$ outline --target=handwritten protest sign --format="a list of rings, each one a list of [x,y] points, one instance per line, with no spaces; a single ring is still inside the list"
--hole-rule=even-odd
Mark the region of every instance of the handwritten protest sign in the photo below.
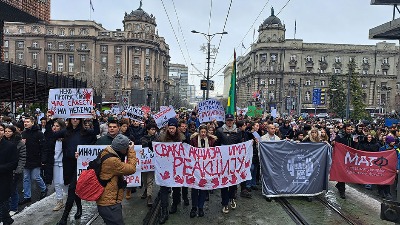
[[[161,143],[163,142],[153,142],[153,147],[155,155],[155,180],[158,185],[170,187],[187,187],[205,190],[209,190],[232,186],[251,179],[250,167],[252,162],[253,150],[252,140],[238,144],[204,148],[196,148],[185,143],[177,142]]]
[[[164,111],[167,107],[168,109],[168,106],[160,106],[160,111]]]
[[[50,89],[49,92],[48,107],[49,111],[53,114],[53,118],[92,118],[91,112],[93,108],[93,90],[89,88],[76,89],[74,88],[61,88],[59,89]]]
[[[100,152],[108,146],[106,145],[78,145],[77,148],[77,152],[79,153],[79,157],[77,159],[77,176],[79,177],[82,172],[82,171],[87,170],[88,165],[89,167],[89,162],[95,159]]]
[[[79,156],[77,159],[77,177],[79,177],[82,172],[82,171],[87,170],[88,165],[89,167],[89,162],[93,160],[97,157],[99,153],[107,147],[107,145],[78,145],[77,150],[78,154],[79,152]],[[141,172],[139,164],[139,159],[136,168],[136,172],[133,174],[125,177],[126,180],[128,184],[128,187],[133,187],[142,185],[141,184]],[[134,149],[135,149],[137,156],[141,150],[142,146],[140,145],[135,145]]]
[[[169,119],[175,117],[176,115],[174,108],[171,106],[164,108],[164,111],[162,111],[154,115],[153,118],[154,118],[158,128],[160,128],[164,127],[167,123]]]
[[[120,107],[117,105],[113,105],[113,108],[112,106],[110,110],[112,114],[116,115],[120,114]]]
[[[138,153],[137,156],[138,161],[139,163],[139,167],[141,172],[146,172],[153,171],[155,170],[154,161],[154,155],[155,157],[154,151],[147,147],[142,149],[142,153]]]
[[[126,111],[126,116],[129,118],[133,119],[133,120],[141,122],[142,121],[144,116],[144,112],[143,112],[142,108],[130,106]]]
[[[247,115],[251,117],[262,117],[263,113],[263,109],[259,107],[253,106],[248,106],[248,108]]]
[[[151,110],[152,109],[148,106],[142,106],[141,108],[145,114],[149,113]]]
[[[244,108],[236,107],[237,116],[238,115],[246,115],[248,111],[248,108]]]
[[[138,158],[136,166],[136,172],[133,174],[124,177],[127,182],[127,187],[136,187],[141,186],[141,172],[143,172],[140,165],[141,163],[141,162]],[[142,146],[140,145],[135,145],[134,148],[137,158],[140,154],[141,149],[142,151]],[[125,159],[125,162],[127,162],[127,159]]]
[[[224,108],[221,103],[217,100],[213,99],[209,99],[198,103],[199,113],[199,119],[200,123],[207,122],[211,121],[215,119],[218,121],[225,121],[225,112]]]

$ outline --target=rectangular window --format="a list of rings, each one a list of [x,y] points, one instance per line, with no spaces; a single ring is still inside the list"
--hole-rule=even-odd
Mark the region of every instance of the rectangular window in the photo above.
[[[65,36],[65,29],[64,28],[60,28],[59,31],[59,36]]]
[[[87,50],[87,44],[85,43],[81,43],[81,50]]]
[[[70,36],[74,36],[75,34],[75,29],[69,29],[69,34]]]
[[[86,61],[86,55],[81,55],[81,60],[82,62]]]
[[[18,34],[23,34],[24,32],[24,27],[18,27]]]
[[[116,73],[119,74],[121,74],[121,68],[117,67],[116,69]]]
[[[7,51],[5,51],[4,54],[4,58],[7,62],[9,57],[9,52]]]
[[[85,72],[85,65],[83,65],[85,64],[81,65],[81,72]]]
[[[69,55],[69,60],[68,60],[70,64],[72,63],[73,65],[74,61],[74,56],[73,55]]]
[[[9,42],[10,41],[6,40],[4,42],[4,47],[7,48],[9,47]]]
[[[134,52],[135,54],[139,54],[140,52],[140,48],[139,47],[135,47]]]
[[[306,86],[310,86],[311,84],[311,80],[306,80],[305,85]]]
[[[37,64],[35,63],[33,63],[32,66],[33,69],[36,69],[37,68]]]
[[[52,55],[47,55],[47,61],[48,63],[52,63]]]
[[[37,55],[39,54],[35,52],[33,53],[32,54],[32,59],[37,60]]]
[[[103,67],[102,69],[102,73],[105,74],[106,74],[107,70],[106,67]]]
[[[383,61],[384,64],[387,64],[389,60],[388,58],[384,58]]]
[[[309,54],[306,58],[307,63],[308,62],[311,62],[312,60],[312,58]]]
[[[146,60],[146,66],[149,66],[150,64],[150,59],[148,58],[146,58],[145,62]]]
[[[23,49],[24,47],[24,41],[19,41],[17,42],[17,46],[19,49]]]
[[[139,58],[138,57],[134,57],[134,62],[136,65],[140,64]]]
[[[64,50],[64,43],[58,43],[58,49],[62,50],[63,48]]]
[[[336,63],[341,62],[341,58],[337,56],[336,58],[335,56],[335,62],[338,62]]]
[[[271,61],[276,61],[277,59],[277,54],[271,54]]]
[[[368,58],[364,57],[363,58],[363,63],[367,64],[368,62]]]
[[[68,68],[68,72],[71,73],[74,71],[74,65],[73,64],[69,64]]]
[[[368,70],[363,70],[362,73],[364,75],[368,75]]]
[[[147,55],[151,54],[150,53],[150,49],[146,48],[145,53]]]
[[[18,58],[19,60],[23,60],[24,58],[24,54],[21,52],[18,53]]]
[[[101,45],[100,48],[101,48],[101,52],[106,53],[108,52],[108,46],[104,45]]]
[[[120,56],[116,56],[116,63],[119,64],[121,63],[121,57]]]
[[[355,57],[349,57],[349,62],[354,62],[355,61]]]
[[[63,63],[63,55],[58,55],[57,58],[57,62],[59,63]]]
[[[321,68],[320,73],[326,73],[326,70],[322,70]]]
[[[291,61],[295,61],[297,59],[296,55],[291,55],[290,58]]]
[[[49,42],[47,44],[48,49],[52,49],[52,44],[53,43]]]
[[[260,56],[260,60],[261,62],[265,62],[267,57],[267,55],[265,54],[261,54]]]
[[[107,63],[107,56],[102,56],[101,60],[103,64],[104,63]]]
[[[75,50],[74,43],[70,43],[72,44],[69,44],[69,48],[72,52],[73,51]]]
[[[52,67],[52,63],[50,62],[48,62],[47,67],[47,71],[51,72],[53,70]]]
[[[275,79],[269,79],[269,85],[275,85]]]
[[[387,75],[387,73],[388,75],[387,70],[383,70],[382,73],[383,71],[383,75]]]
[[[334,69],[334,73],[336,74],[340,74],[341,73],[341,69]]]
[[[63,72],[63,65],[64,64],[60,63],[59,62],[57,71],[59,72]]]
[[[310,91],[307,91],[305,95],[305,101],[308,101],[306,102],[310,101],[311,97],[311,95]]]
[[[37,42],[35,40],[32,44],[32,48],[38,48],[39,47]]]
[[[320,80],[320,86],[324,87],[326,83],[325,84],[325,80]]]
[[[116,49],[116,53],[121,53],[122,51],[122,47],[121,46],[117,46]]]
[[[322,62],[326,62],[327,58],[327,56],[321,56],[320,62],[321,61]]]

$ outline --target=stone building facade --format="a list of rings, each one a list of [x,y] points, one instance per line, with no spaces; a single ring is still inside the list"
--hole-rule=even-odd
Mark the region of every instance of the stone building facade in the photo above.
[[[271,9],[271,15],[258,28],[259,33],[257,41],[252,45],[249,53],[237,60],[237,106],[242,107],[251,104],[259,104],[266,108],[275,107],[280,113],[321,112],[326,112],[329,99],[326,99],[325,103],[317,106],[312,104],[313,89],[318,88],[322,90],[323,94],[327,95],[330,90],[328,89],[332,75],[347,82],[348,63],[353,60],[356,64],[356,70],[359,74],[360,83],[363,89],[363,100],[369,111],[384,113],[400,109],[400,93],[399,85],[396,81],[398,72],[397,66],[399,59],[399,46],[393,43],[381,42],[374,45],[331,44],[327,43],[306,43],[299,39],[286,39],[285,34],[285,27]],[[227,69],[226,76],[230,74]]]
[[[102,96],[102,101],[120,101],[124,99],[130,99],[130,104],[139,105],[146,104],[155,108],[161,105],[168,105],[168,86],[169,47],[164,38],[159,36],[156,30],[156,18],[152,15],[148,15],[140,6],[138,9],[124,15],[123,24],[123,30],[119,29],[113,31],[105,29],[102,25],[93,21],[79,20],[70,21],[64,20],[52,20],[47,24],[5,23],[4,30],[4,60],[48,71],[89,81],[88,86],[93,88],[98,96]]]

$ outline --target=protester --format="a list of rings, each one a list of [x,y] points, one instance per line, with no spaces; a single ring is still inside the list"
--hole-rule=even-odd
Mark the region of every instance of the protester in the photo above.
[[[40,200],[47,196],[48,190],[45,183],[40,175],[41,167],[46,164],[47,155],[46,145],[45,141],[44,134],[40,131],[39,126],[35,125],[35,119],[32,117],[27,117],[24,121],[24,125],[25,129],[22,133],[22,139],[25,141],[27,157],[26,158],[26,162],[23,174],[24,174],[23,181],[24,199],[18,203],[21,205],[31,202],[31,181],[32,179],[36,181],[41,191]]]
[[[112,154],[117,157],[110,157],[103,161],[100,174],[100,179],[105,180],[110,180],[105,187],[104,191],[100,197],[96,202],[99,214],[107,225],[124,225],[121,201],[122,203],[124,189],[126,186],[123,176],[135,173],[136,169],[136,164],[137,158],[134,149],[134,144],[125,135],[119,134],[114,137],[111,146],[107,146],[101,153],[101,158],[108,154]],[[122,159],[118,157],[121,155],[127,155],[127,163],[122,162]]]
[[[79,219],[82,215],[82,207],[81,200],[75,193],[77,177],[77,164],[76,153],[78,145],[85,145],[89,144],[93,140],[93,136],[99,135],[100,130],[99,125],[95,111],[92,111],[93,122],[94,130],[87,130],[83,128],[83,120],[79,118],[68,119],[68,124],[65,129],[61,130],[57,132],[53,132],[53,137],[57,139],[63,138],[62,146],[63,152],[63,174],[64,184],[68,185],[68,195],[63,214],[60,220],[57,225],[67,225],[68,216],[75,202],[77,206],[77,210],[74,216],[75,219]]]
[[[11,142],[17,146],[18,156],[19,154],[18,161],[18,165],[13,174],[12,189],[10,201],[10,216],[12,216],[18,212],[18,204],[19,200],[18,187],[18,182],[20,181],[26,161],[26,148],[25,144],[22,140],[21,135],[13,125],[8,125],[10,126],[6,126],[4,136],[3,138]]]
[[[216,134],[217,137],[216,146],[236,144],[241,142],[241,132],[234,123],[234,116],[231,114],[225,114],[225,124],[221,127],[217,129]],[[227,187],[221,189],[222,207],[222,213],[229,213],[229,208],[228,204],[230,203],[230,207],[235,210],[237,206],[236,199],[236,194],[237,188],[236,184],[231,186]]]
[[[400,169],[400,150],[398,146],[396,145],[395,144],[395,139],[393,136],[389,135],[386,138],[385,143],[386,141],[386,145],[381,147],[379,150],[380,151],[395,150],[397,155],[398,160],[396,169],[397,169],[398,172]],[[392,200],[393,198],[390,191],[390,185],[377,185],[379,195],[384,199],[388,200]]]
[[[145,189],[141,197],[141,199],[147,199],[147,206],[150,207],[153,205],[153,197],[152,199],[153,193],[154,179],[155,179],[154,175],[154,171],[150,171],[148,172],[142,172],[141,174],[142,178],[142,182]],[[150,151],[154,151],[153,150],[152,142],[155,140],[156,136],[157,128],[156,124],[152,123],[150,123],[146,125],[147,134],[143,136],[141,140],[142,148],[149,148]]]
[[[14,221],[11,217],[9,213],[9,209],[10,205],[9,201],[10,195],[12,191],[11,188],[11,184],[13,181],[13,177],[14,171],[18,165],[18,153],[17,146],[13,143],[9,141],[5,140],[4,136],[5,128],[5,124],[0,124],[0,181],[1,179],[0,186],[0,221],[4,225],[8,225],[13,223]]]
[[[192,135],[190,139],[190,144],[195,147],[202,148],[214,147],[215,145],[216,138],[215,136],[211,136],[208,134],[207,127],[206,125],[200,125],[199,128],[199,132]],[[203,210],[206,197],[206,192],[208,191],[192,188],[191,190],[192,208],[190,212],[190,218],[194,218],[197,214],[200,218],[204,216],[204,210]]]

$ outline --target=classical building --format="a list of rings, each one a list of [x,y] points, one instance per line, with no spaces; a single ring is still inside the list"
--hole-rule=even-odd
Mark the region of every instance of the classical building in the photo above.
[[[328,87],[332,76],[337,76],[338,79],[347,81],[348,63],[353,60],[357,66],[355,72],[359,73],[359,78],[363,91],[363,100],[370,112],[390,112],[394,110],[400,110],[400,93],[399,85],[396,81],[397,75],[397,67],[399,59],[399,48],[395,43],[380,42],[374,45],[333,44],[327,43],[306,43],[299,39],[286,39],[285,34],[285,26],[279,18],[275,16],[272,8],[271,14],[259,27],[257,41],[252,45],[249,53],[238,59],[237,66],[237,106],[242,107],[251,104],[258,104],[268,109],[275,107],[280,112],[298,113],[303,112],[327,112],[327,98],[318,105],[313,105],[313,88],[321,89],[323,95],[327,95],[329,91]],[[227,68],[224,76],[230,76],[230,72]],[[230,85],[226,81],[231,79],[225,78],[225,85]]]
[[[148,15],[141,7],[129,13],[125,13],[123,21],[123,30],[119,29],[113,31],[105,29],[102,25],[93,21],[81,20],[68,21],[64,20],[52,20],[47,24],[31,24],[6,22],[4,26],[4,60],[30,66],[38,69],[87,80],[88,86],[94,88],[97,95],[102,97],[102,101],[120,101],[124,99],[130,99],[130,104],[139,105],[146,104],[155,108],[161,105],[168,105],[169,98],[168,91],[168,86],[169,47],[164,38],[159,36],[156,30],[156,18],[152,15]]]

